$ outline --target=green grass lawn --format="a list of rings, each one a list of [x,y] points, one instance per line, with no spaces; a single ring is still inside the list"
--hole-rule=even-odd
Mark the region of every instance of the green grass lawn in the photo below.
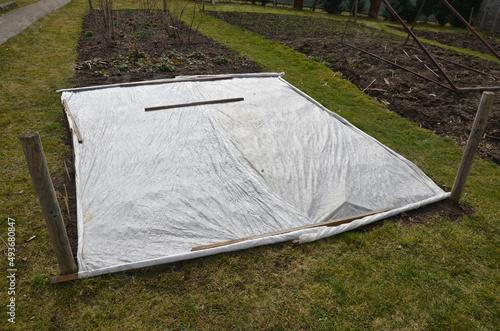
[[[60,97],[54,90],[71,86],[80,24],[88,5],[86,0],[74,0],[68,5],[45,17],[0,47],[1,202],[0,251],[3,283],[0,298],[3,308],[0,325],[6,329],[33,330],[86,329],[303,329],[320,330],[343,329],[494,330],[500,325],[500,166],[476,159],[462,200],[476,213],[454,222],[435,216],[428,224],[407,225],[386,221],[370,230],[347,233],[305,245],[281,244],[133,271],[51,285],[48,278],[58,273],[56,261],[24,159],[18,138],[23,132],[39,130],[53,178],[65,176],[63,160],[68,155]],[[284,72],[287,80],[326,106],[415,163],[441,186],[450,189],[463,151],[449,139],[442,138],[390,112],[325,67],[286,47],[206,15],[200,28],[202,33],[257,62],[267,71]],[[7,265],[7,217],[15,219],[17,236],[16,325],[7,321],[8,284],[5,280]],[[119,3],[123,8],[133,4]],[[270,11],[282,11],[265,7]]]

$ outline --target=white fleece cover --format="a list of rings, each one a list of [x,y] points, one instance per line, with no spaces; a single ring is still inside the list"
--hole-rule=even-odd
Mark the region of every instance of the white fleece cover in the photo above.
[[[182,82],[170,81],[155,81],[142,85],[121,84],[61,91],[68,104],[83,139],[81,144],[74,135],[78,223],[78,261],[80,278],[296,239],[307,242],[348,230],[403,211],[446,198],[447,194],[413,164],[316,102],[281,78],[281,74],[246,74],[230,76],[226,79]],[[388,209],[393,211],[366,217],[347,225],[305,229],[193,252],[194,247],[291,229],[315,223]],[[148,107],[242,97],[243,101],[145,111]]]

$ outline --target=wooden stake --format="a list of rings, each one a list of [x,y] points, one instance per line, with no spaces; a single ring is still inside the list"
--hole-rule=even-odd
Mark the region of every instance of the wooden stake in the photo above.
[[[492,23],[491,33],[494,33],[496,27],[500,14],[500,7],[499,10],[498,10],[494,20],[493,25]]]
[[[354,12],[354,23],[357,23],[358,5],[359,7],[358,0],[355,0],[355,2],[354,7],[355,5]]]
[[[474,7],[472,7],[471,10],[469,18],[469,25],[472,25],[472,20],[474,11]],[[468,28],[467,30],[467,35],[468,35],[470,31],[469,30]]]
[[[77,273],[73,273],[71,274],[64,275],[53,277],[51,278],[51,282],[52,284],[69,281],[73,280],[78,279],[78,275]]]
[[[29,132],[20,136],[21,144],[42,211],[52,242],[58,261],[61,274],[63,275],[77,272],[77,267],[73,257],[68,238],[55,192],[50,174],[48,169],[41,142],[38,132]]]
[[[488,13],[488,9],[486,9],[483,14],[483,15],[479,28],[481,31],[483,28],[483,26],[486,20]],[[488,8],[488,5],[487,5],[483,8]]]
[[[81,136],[75,121],[70,111],[69,106],[66,100],[66,99],[63,100],[64,108],[65,110],[71,120],[76,134],[78,139],[78,142],[81,143],[83,142],[82,136]]]
[[[238,98],[220,99],[195,102],[179,104],[175,104],[162,106],[150,107],[145,108],[145,111],[153,111],[158,110],[175,108],[193,106],[211,104],[224,103],[242,101],[244,100],[243,96]]]
[[[458,204],[462,194],[469,173],[472,165],[474,155],[476,154],[477,148],[482,137],[484,129],[486,125],[488,116],[493,103],[495,94],[493,92],[485,91],[482,95],[478,109],[474,121],[473,125],[461,162],[452,190],[450,197],[451,202]]]

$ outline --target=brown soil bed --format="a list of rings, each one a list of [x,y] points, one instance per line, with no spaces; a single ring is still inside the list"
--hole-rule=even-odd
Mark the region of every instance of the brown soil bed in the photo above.
[[[416,29],[412,31],[417,37],[436,41],[440,43],[445,45],[466,48],[481,52],[486,54],[493,55],[489,49],[471,32],[467,33],[452,33],[438,32],[424,31]],[[492,48],[498,52],[500,49],[500,41],[495,38],[491,37],[482,37]],[[404,31],[402,27],[393,27],[400,31]]]
[[[442,136],[454,139],[458,145],[465,146],[480,99],[481,92],[462,93],[458,94],[339,43],[345,24],[330,20],[270,14],[236,13],[213,12],[213,15],[230,23],[258,33],[269,39],[277,41],[305,54],[314,60],[325,64],[391,110]],[[403,40],[396,37],[368,27],[350,25],[344,40],[348,43],[415,71],[428,78],[447,84],[444,78],[420,50],[412,43],[402,48]],[[479,74],[448,63],[442,60],[438,61],[458,87],[500,86],[500,64],[429,46],[428,48],[434,56],[460,63],[495,76]],[[500,98],[497,97],[478,153],[482,158],[500,164]]]
[[[261,68],[253,62],[233,52],[179,23],[175,23],[176,35],[165,28],[165,22],[153,14],[141,11],[120,11],[118,15],[118,22],[114,38],[106,37],[103,18],[96,12],[89,13],[84,19],[78,50],[79,55],[76,67],[76,86],[86,86],[166,78],[185,75],[260,72]],[[418,210],[403,214],[392,219],[407,224],[427,224],[432,216],[439,215],[450,220],[459,220],[466,211],[463,206],[452,205],[447,200]],[[67,229],[73,253],[77,255],[76,198],[74,179],[74,168],[69,155],[65,160],[68,170],[68,176],[73,179],[61,178],[55,182],[56,188],[63,198],[67,193],[70,215]],[[298,40],[289,44],[297,43],[306,48],[305,38],[302,43]],[[292,28],[289,38],[293,40],[295,33]],[[311,29],[319,29],[312,21]],[[366,227],[361,231],[366,231],[370,227]],[[285,16],[281,21],[289,19]],[[70,139],[68,131],[68,145]],[[274,31],[271,26],[269,31]],[[324,27],[319,27],[321,32]],[[302,22],[293,21],[298,24]],[[325,42],[329,42],[325,37]]]
[[[252,61],[229,50],[183,24],[179,21],[166,19],[161,15],[145,11],[136,10],[114,11],[116,20],[113,36],[106,33],[104,18],[100,12],[91,12],[84,18],[83,25],[78,47],[78,61],[76,68],[78,86],[86,86],[157,79],[186,75],[260,72],[261,68]]]

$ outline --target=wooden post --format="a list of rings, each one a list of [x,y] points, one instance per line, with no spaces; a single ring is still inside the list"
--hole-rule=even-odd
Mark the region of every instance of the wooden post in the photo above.
[[[354,12],[354,23],[357,23],[358,5],[359,7],[358,0],[355,0],[354,7],[355,5]]]
[[[474,156],[477,150],[477,148],[482,137],[484,129],[486,125],[488,116],[493,103],[495,94],[492,92],[485,91],[482,95],[476,116],[475,117],[473,125],[461,162],[450,196],[450,200],[454,203],[459,203],[468,175],[470,171]]]
[[[89,4],[89,8],[92,12],[93,9],[92,4],[92,0],[88,0]]]
[[[495,31],[495,30],[500,14],[500,7],[499,10],[498,10],[493,23],[492,26],[491,31],[489,32],[494,33]]]
[[[40,138],[38,132],[29,132],[20,136],[20,140],[30,173],[38,198],[57,258],[61,274],[64,275],[77,272],[77,267],[72,253],[59,206],[44,154]]]
[[[469,25],[473,26],[472,25],[472,20],[474,11],[474,7],[472,7],[471,10],[469,18]],[[470,31],[469,30],[468,28],[467,30],[467,35],[468,35]]]
[[[472,20],[474,12],[474,7],[472,7],[471,10],[469,18],[469,24],[472,25]]]
[[[482,20],[481,20],[479,28],[481,31],[483,28],[483,26],[486,20],[488,13],[489,10],[487,6],[485,6],[484,9]]]
[[[167,5],[166,0],[163,0],[163,14],[166,14],[167,9]]]

